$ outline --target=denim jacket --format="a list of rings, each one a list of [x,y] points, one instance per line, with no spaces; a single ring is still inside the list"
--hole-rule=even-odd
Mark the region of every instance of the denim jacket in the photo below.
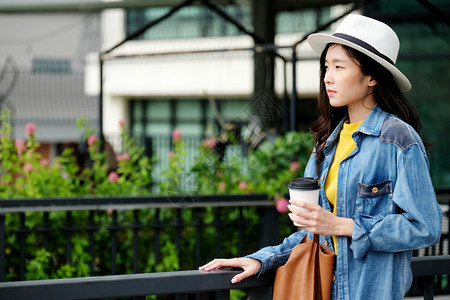
[[[425,150],[420,137],[410,126],[393,115],[389,114],[376,105],[352,137],[356,143],[356,148],[341,162],[338,173],[337,200],[337,216],[354,219],[353,237],[337,236],[337,257],[332,289],[332,299],[402,299],[411,286],[412,276],[410,265],[413,250],[434,245],[439,241],[442,221],[442,212],[437,202],[429,173],[429,165]],[[312,239],[312,234],[303,229],[287,237],[280,245],[266,247],[248,256],[262,262],[262,272],[285,264],[293,247],[299,243],[306,233]],[[327,140],[324,150],[325,158],[322,164],[319,178],[322,188],[332,161],[344,119]],[[317,178],[315,153],[313,152],[305,171],[305,176]],[[323,188],[320,190],[319,203],[325,210],[331,210]],[[320,242],[334,251],[331,238],[327,236],[320,236]]]

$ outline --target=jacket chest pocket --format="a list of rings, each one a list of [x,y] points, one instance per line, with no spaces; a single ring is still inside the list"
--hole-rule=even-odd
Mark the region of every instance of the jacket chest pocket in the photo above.
[[[378,215],[383,215],[394,212],[394,204],[392,200],[392,195],[393,189],[391,180],[386,180],[382,182],[374,184],[367,184],[359,182],[358,185],[358,196],[357,198],[355,212],[360,214],[364,214],[373,216]]]

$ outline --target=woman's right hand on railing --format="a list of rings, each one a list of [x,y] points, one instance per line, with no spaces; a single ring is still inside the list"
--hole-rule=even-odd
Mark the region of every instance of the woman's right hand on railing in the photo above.
[[[208,263],[200,267],[199,266],[199,270],[203,270],[208,271],[228,267],[238,267],[243,269],[244,271],[233,277],[231,281],[233,283],[238,283],[243,279],[256,274],[260,272],[262,265],[261,261],[255,259],[249,258],[233,258],[231,259],[215,259]]]

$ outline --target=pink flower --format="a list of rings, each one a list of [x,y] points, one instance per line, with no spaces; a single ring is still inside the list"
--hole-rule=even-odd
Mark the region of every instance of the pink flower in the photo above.
[[[124,119],[120,119],[119,122],[119,126],[122,130],[125,126],[125,120]]]
[[[27,173],[31,172],[33,170],[33,166],[31,164],[27,163],[24,165],[24,171]]]
[[[114,211],[113,209],[109,208],[108,210],[107,208],[107,213],[110,215],[112,215]]]
[[[173,130],[172,134],[172,138],[173,142],[175,142],[181,140],[182,136],[182,134],[180,130],[176,128],[176,129]]]
[[[239,186],[238,184],[239,189],[243,191],[247,189],[248,185],[245,181],[239,181]]]
[[[98,140],[98,138],[94,135],[90,135],[88,138],[87,142],[89,146],[91,146],[95,144]]]
[[[25,125],[25,131],[27,135],[34,135],[34,134],[36,130],[36,126],[35,124],[30,122]]]
[[[276,208],[278,212],[283,213],[285,213],[287,211],[287,207],[288,203],[287,199],[283,197],[284,198],[281,198],[275,197],[276,204]]]
[[[291,172],[295,172],[299,170],[301,166],[300,163],[296,162],[291,162],[290,165],[290,170]]]
[[[221,192],[225,192],[226,190],[226,183],[222,181],[220,182],[219,182],[218,186],[218,190]]]
[[[112,171],[108,176],[108,180],[113,183],[118,181],[119,177],[119,176],[116,172]]]
[[[220,178],[224,175],[223,174],[221,171],[217,171],[216,174],[217,177]]]
[[[168,152],[167,156],[170,158],[174,156],[174,152],[173,151],[169,151],[171,152]]]
[[[15,146],[17,150],[18,155],[21,157],[21,155],[26,149],[25,141],[22,139],[19,138],[15,140]]]
[[[205,139],[204,143],[207,148],[212,149],[216,146],[216,140],[213,138],[207,138],[209,139]]]
[[[124,154],[120,154],[116,156],[116,159],[117,161],[128,160],[131,158],[130,154],[126,153],[122,153]]]
[[[40,165],[44,167],[48,167],[49,166],[49,162],[48,159],[44,159],[46,158],[40,160]]]

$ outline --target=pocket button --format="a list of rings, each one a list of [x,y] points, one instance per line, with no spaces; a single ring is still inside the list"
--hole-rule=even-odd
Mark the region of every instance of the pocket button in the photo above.
[[[375,194],[379,192],[377,191],[379,191],[377,187],[373,187],[372,190],[372,192]]]

